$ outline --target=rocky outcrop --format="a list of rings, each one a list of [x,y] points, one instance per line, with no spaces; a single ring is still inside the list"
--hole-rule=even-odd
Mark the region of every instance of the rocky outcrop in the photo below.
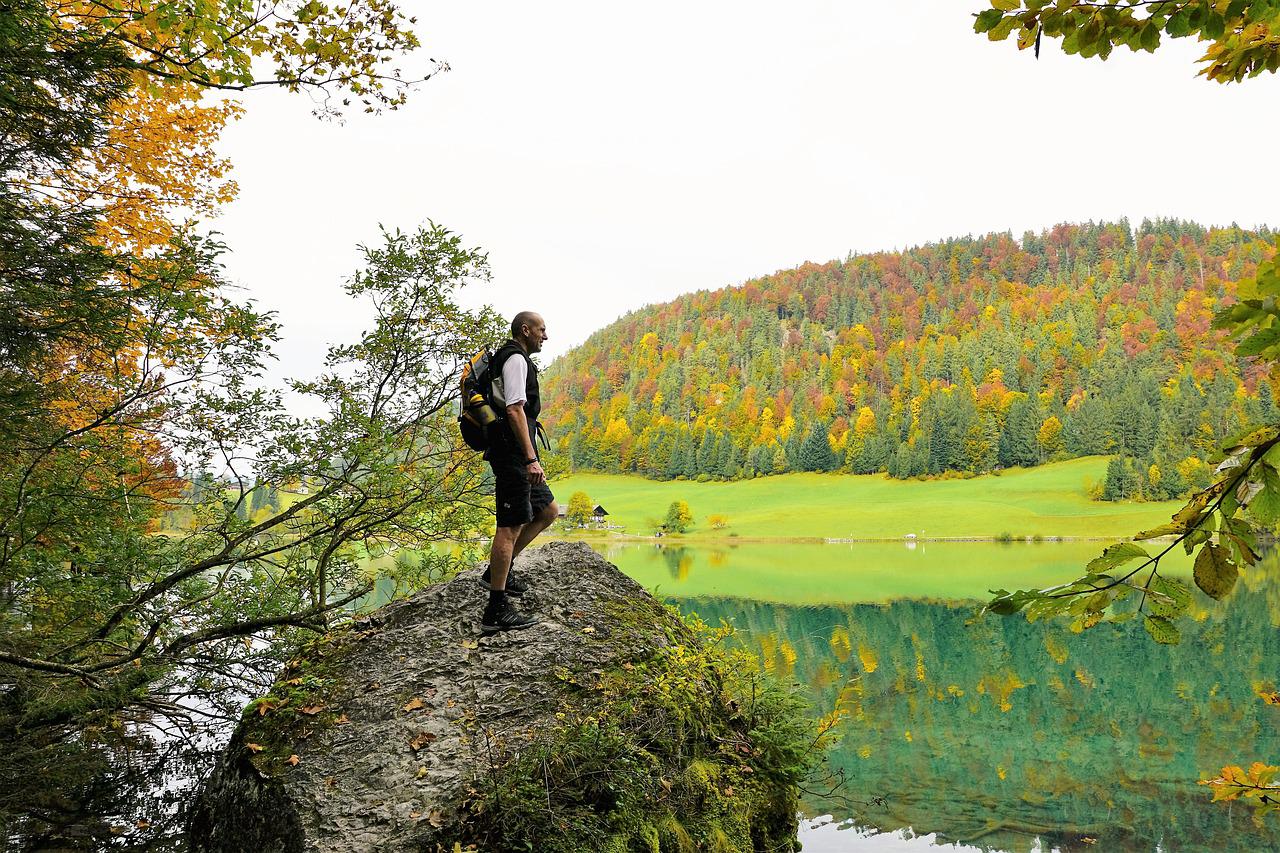
[[[319,853],[452,850],[475,844],[481,849],[593,850],[741,849],[785,849],[795,832],[795,781],[804,761],[786,744],[760,742],[784,729],[801,741],[793,702],[753,700],[749,710],[732,687],[745,676],[728,651],[709,648],[683,620],[583,544],[551,543],[522,558],[516,569],[531,585],[520,605],[542,620],[529,630],[481,637],[477,626],[485,595],[472,572],[381,609],[307,648],[281,673],[271,694],[252,703],[192,810],[192,849],[206,853]]]

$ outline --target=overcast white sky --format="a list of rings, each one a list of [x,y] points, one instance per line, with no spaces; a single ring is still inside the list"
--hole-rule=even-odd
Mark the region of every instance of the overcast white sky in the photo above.
[[[718,288],[803,263],[988,231],[1040,229],[1063,221],[1174,216],[1211,223],[1279,224],[1280,172],[1274,166],[1274,140],[1280,137],[1280,78],[1269,75],[1226,88],[1195,77],[1196,44],[1175,41],[1153,56],[1119,51],[1106,63],[1065,56],[1047,40],[1040,60],[971,32],[972,14],[987,5],[979,0],[788,2],[515,3],[405,0],[429,56],[448,61],[453,70],[422,85],[400,111],[331,125],[312,118],[308,98],[264,91],[246,96],[247,115],[225,133],[223,149],[233,160],[241,196],[215,224],[231,247],[230,276],[285,323],[280,366],[284,373],[313,373],[328,343],[354,338],[363,323],[339,288],[357,262],[356,244],[377,239],[378,223],[409,229],[432,218],[488,251],[495,280],[467,300],[492,303],[504,316],[528,307],[545,314],[552,358],[629,310],[698,289]]]

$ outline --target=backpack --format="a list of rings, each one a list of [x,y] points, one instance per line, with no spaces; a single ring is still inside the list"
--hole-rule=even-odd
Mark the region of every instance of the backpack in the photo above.
[[[490,369],[492,355],[487,346],[464,365],[460,379],[460,412],[458,420],[460,432],[465,443],[474,450],[485,451],[490,447],[489,429],[498,419],[492,403],[492,380]]]

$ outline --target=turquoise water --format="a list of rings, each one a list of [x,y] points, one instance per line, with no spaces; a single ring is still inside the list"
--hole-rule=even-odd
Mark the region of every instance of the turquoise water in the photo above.
[[[1224,605],[1199,597],[1191,615],[1180,621],[1183,643],[1169,648],[1152,644],[1138,622],[1104,625],[1075,635],[1062,623],[1032,624],[1019,617],[974,619],[978,601],[994,586],[1040,585],[1068,580],[1103,546],[1099,543],[936,543],[906,545],[746,545],[716,551],[646,545],[604,549],[609,560],[680,607],[711,622],[730,621],[768,670],[801,686],[823,713],[839,707],[847,713],[840,744],[829,754],[827,782],[803,797],[805,850],[919,851],[940,845],[985,850],[1227,851],[1280,849],[1280,822],[1273,817],[1258,828],[1242,805],[1214,804],[1198,781],[1224,766],[1280,759],[1280,708],[1264,703],[1258,693],[1275,687],[1280,649],[1280,560],[1273,558],[1247,576]]]

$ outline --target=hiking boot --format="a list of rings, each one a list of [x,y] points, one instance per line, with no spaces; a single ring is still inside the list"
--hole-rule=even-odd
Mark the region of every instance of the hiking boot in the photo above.
[[[513,571],[508,572],[505,590],[508,596],[515,597],[520,597],[527,591],[528,586],[515,575]],[[478,579],[479,584],[487,590],[491,590],[490,575],[488,568]]]
[[[485,633],[491,633],[503,631],[520,630],[530,627],[538,622],[537,618],[519,611],[505,599],[498,606],[487,607],[481,621],[481,630]]]

